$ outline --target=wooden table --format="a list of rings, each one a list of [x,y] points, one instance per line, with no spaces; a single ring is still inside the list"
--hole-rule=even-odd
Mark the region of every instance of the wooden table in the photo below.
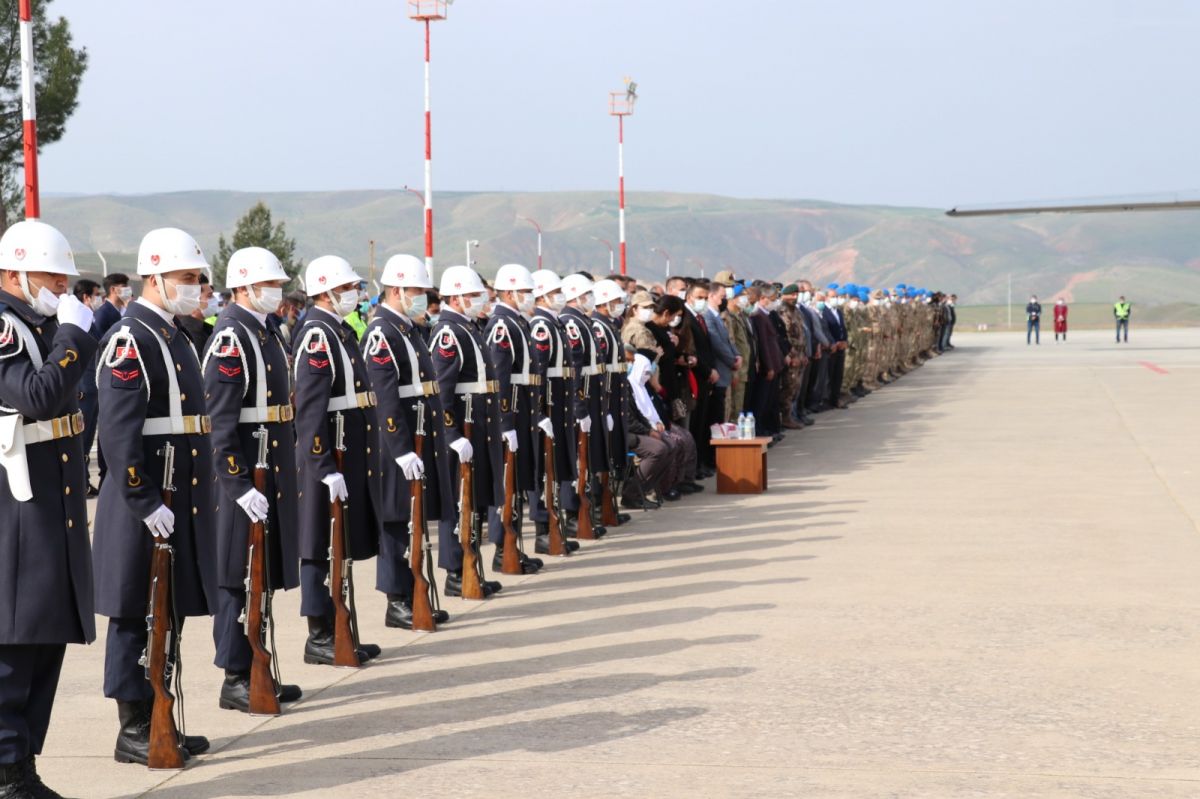
[[[710,443],[716,450],[717,494],[752,494],[763,493],[768,487],[767,470],[767,452],[771,437],[760,437],[748,439],[711,439]]]

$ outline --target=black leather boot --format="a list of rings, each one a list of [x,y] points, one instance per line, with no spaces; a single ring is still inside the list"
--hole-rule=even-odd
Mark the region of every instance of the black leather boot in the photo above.
[[[23,763],[25,770],[25,795],[41,799],[66,799],[44,784],[36,770],[35,755],[29,755]],[[8,796],[4,794],[2,785],[0,785],[0,796]]]
[[[462,597],[462,577],[461,570],[457,571],[448,571],[444,585],[443,592],[446,596],[455,597]],[[491,596],[502,588],[501,584],[496,581],[490,581],[484,580],[482,584],[484,599]]]
[[[399,594],[388,594],[387,608],[385,615],[385,626],[395,628],[411,630],[412,626],[413,613],[410,601],[407,597]]]
[[[520,553],[520,563],[523,575],[535,574],[540,570],[542,563],[540,560],[536,561]],[[503,556],[502,547],[497,547],[497,552],[493,559],[492,566],[493,570],[501,573],[503,564]]]
[[[0,764],[0,799],[34,799],[35,795],[30,789],[27,776],[27,770],[25,762],[10,764]]]
[[[306,617],[309,631],[304,650],[304,662],[309,664],[322,665],[334,665],[334,634],[332,624],[323,616],[317,617]]]
[[[118,713],[121,726],[114,752],[114,759],[120,763],[134,763],[146,766],[148,761],[149,741],[153,700],[134,702],[126,702],[118,701]],[[204,745],[201,753],[209,748],[209,742],[199,736],[191,737],[198,745]],[[182,746],[185,761],[191,758],[192,752],[186,746]]]
[[[220,692],[219,705],[220,709],[232,709],[245,713],[249,713],[249,675],[227,670]]]

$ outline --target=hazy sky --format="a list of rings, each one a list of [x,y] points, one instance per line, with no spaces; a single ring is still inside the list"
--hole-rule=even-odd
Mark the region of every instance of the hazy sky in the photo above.
[[[607,116],[607,95],[627,73],[639,81],[641,100],[627,127],[627,185],[630,190],[662,190],[944,207],[970,202],[1188,189],[1200,187],[1200,149],[1197,145],[1200,4],[1174,0],[845,0],[459,0],[433,31],[435,190],[558,190],[615,188],[617,122]],[[79,108],[62,141],[43,150],[43,192],[131,193],[195,189],[277,190],[387,188],[422,184],[422,34],[401,0],[241,0],[221,3],[174,0],[54,0],[49,12],[66,16],[91,57]]]

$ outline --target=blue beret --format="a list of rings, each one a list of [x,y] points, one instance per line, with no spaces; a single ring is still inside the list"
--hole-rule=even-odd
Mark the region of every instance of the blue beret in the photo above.
[[[744,285],[740,284],[735,284],[732,288],[732,296],[735,297],[739,296],[744,290]]]
[[[828,289],[836,289],[839,287],[837,283],[829,283],[827,286]]]

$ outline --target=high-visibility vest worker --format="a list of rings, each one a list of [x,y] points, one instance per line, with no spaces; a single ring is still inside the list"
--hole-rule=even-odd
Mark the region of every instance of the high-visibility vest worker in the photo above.
[[[1119,301],[1114,304],[1114,314],[1117,319],[1128,319],[1130,314],[1131,304],[1125,301]]]

